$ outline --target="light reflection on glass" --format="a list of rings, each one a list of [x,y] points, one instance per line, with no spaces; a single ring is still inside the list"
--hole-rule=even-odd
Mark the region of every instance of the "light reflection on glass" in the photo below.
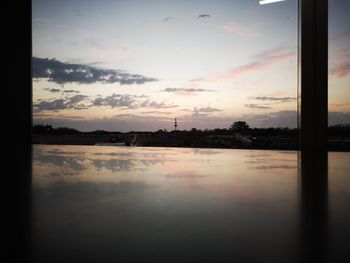
[[[296,162],[296,154],[280,151],[255,151],[216,149],[157,148],[105,147],[77,146],[36,146],[34,150],[33,171],[33,187],[52,187],[59,182],[65,184],[83,182],[96,183],[110,183],[117,184],[123,182],[137,182],[181,192],[192,189],[196,189],[204,192],[240,198],[240,197],[259,200],[261,196],[272,198],[282,198],[295,192],[297,171]]]
[[[171,148],[71,146],[35,146],[33,153],[32,225],[33,241],[33,251],[38,262],[59,262],[75,258],[71,251],[80,251],[79,258],[87,260],[113,262],[119,258],[126,258],[133,262],[139,262],[145,257],[152,257],[157,250],[156,262],[171,255],[175,258],[179,256],[178,252],[191,248],[190,252],[181,254],[194,263],[200,257],[214,261],[219,257],[227,259],[246,258],[250,262],[297,262],[296,255],[298,224],[298,190],[297,153],[292,151]],[[347,232],[349,191],[349,153],[329,153],[330,230],[333,244],[346,244],[343,233]],[[139,253],[131,253],[130,249],[135,250]],[[336,254],[343,255],[344,249]]]

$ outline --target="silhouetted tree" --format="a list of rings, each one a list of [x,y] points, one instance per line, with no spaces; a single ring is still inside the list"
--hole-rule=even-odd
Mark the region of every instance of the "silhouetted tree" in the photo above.
[[[89,133],[92,133],[90,134],[103,135],[111,133],[110,132],[103,130],[96,130]]]
[[[54,135],[67,135],[80,134],[81,132],[79,130],[71,128],[63,127],[59,127],[53,130]]]
[[[39,125],[34,125],[32,128],[32,133],[36,135],[52,134],[53,130],[52,126],[51,125],[47,125],[37,124]]]
[[[238,132],[241,132],[249,130],[249,125],[244,121],[237,121],[233,123],[229,128],[230,130]]]

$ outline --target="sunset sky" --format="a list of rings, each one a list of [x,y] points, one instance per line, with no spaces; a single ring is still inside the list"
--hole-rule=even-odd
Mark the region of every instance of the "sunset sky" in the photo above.
[[[102,130],[116,131],[173,129],[173,120],[177,117],[179,130],[195,128],[200,129],[227,128],[236,120],[245,120],[252,127],[296,126],[297,66],[297,0],[287,0],[272,4],[260,5],[257,0],[114,0],[102,0],[98,1],[78,0],[62,1],[32,0],[33,80],[33,122],[76,128],[83,131]],[[330,124],[350,123],[350,2],[345,0],[330,0],[330,26],[329,99]]]

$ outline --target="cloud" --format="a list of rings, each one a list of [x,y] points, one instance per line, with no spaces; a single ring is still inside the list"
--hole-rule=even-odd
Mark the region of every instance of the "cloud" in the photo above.
[[[46,88],[43,90],[48,90],[48,91],[53,93],[62,92],[63,90],[62,89],[54,88]]]
[[[80,103],[88,98],[89,97],[82,95],[75,95],[75,96],[68,98],[64,99],[48,100],[42,100],[39,102],[33,105],[33,108],[36,112],[45,110],[48,111],[55,111],[67,109],[77,109],[77,110],[81,109],[85,109],[87,107],[83,104]]]
[[[155,114],[168,115],[173,113],[171,112],[157,111],[146,111],[142,113],[145,114]]]
[[[209,14],[200,14],[200,16],[199,14],[197,18],[200,19],[207,19],[211,18],[211,15]]]
[[[197,118],[204,117],[208,116],[210,113],[221,111],[220,109],[214,108],[208,106],[206,107],[199,108],[195,107],[192,112],[191,117]]]
[[[118,83],[122,85],[142,84],[149,82],[158,81],[154,78],[149,78],[141,75],[135,74],[126,73],[119,70],[105,69],[98,68],[91,66],[83,64],[72,64],[61,62],[55,59],[32,57],[32,77],[37,79],[40,78],[47,78],[51,81],[60,84],[62,84],[74,82],[82,84],[90,84],[98,82],[103,83]]]
[[[175,108],[179,105],[172,104],[168,104],[164,102],[158,102],[147,99],[145,100],[140,100],[148,97],[145,95],[131,95],[127,94],[123,95],[113,93],[112,95],[104,97],[99,96],[96,98],[92,99],[87,96],[83,95],[76,95],[72,97],[67,98],[63,98],[52,100],[38,100],[33,106],[35,112],[44,111],[57,111],[67,109],[77,109],[77,110],[90,108],[91,107],[106,107],[126,109],[151,108],[162,109],[166,109]],[[85,104],[81,103],[81,102],[85,101]]]
[[[179,106],[177,105],[168,105],[163,102],[158,103],[158,102],[147,100],[143,102],[142,102],[139,107],[145,108],[143,107],[150,108],[174,108]]]
[[[338,78],[346,77],[349,73],[350,75],[350,61],[344,61],[337,63],[330,71],[330,76]]]
[[[93,106],[109,106],[112,108],[118,107],[135,108],[137,104],[136,100],[130,95],[126,95],[114,94],[110,95],[112,96],[103,97],[99,97],[93,100],[92,103]]]
[[[65,93],[80,93],[80,91],[72,90],[64,90]]]
[[[331,53],[330,66],[329,74],[331,77],[338,78],[342,78],[348,76],[350,73],[350,48],[341,48]]]
[[[266,105],[267,104],[245,104],[244,106],[249,108],[260,109],[271,109],[271,107]]]
[[[165,89],[161,91],[166,92],[183,93],[188,93],[205,92],[215,92],[215,90],[204,89],[198,88],[165,88]]]
[[[70,98],[69,97],[67,101],[66,102],[66,106],[69,108],[81,109],[79,108],[81,107],[77,106],[80,102],[86,100],[84,99],[88,98],[87,96],[83,95],[76,95],[74,96]]]
[[[149,100],[148,99],[143,101],[136,100],[136,98],[144,98],[147,96],[143,95],[128,95],[112,94],[111,96],[103,97],[99,97],[93,100],[92,105],[95,106],[109,106],[113,108],[126,108],[130,109],[143,108],[174,108],[179,106],[177,105],[170,104],[172,105],[170,105],[163,102],[157,102]]]
[[[235,23],[230,23],[224,27],[224,30],[230,33],[234,33],[239,35],[243,37],[256,37],[258,34],[255,32],[247,28],[242,26]]]
[[[47,88],[43,89],[53,93],[63,92],[66,93],[80,93],[80,91],[72,90],[66,90],[55,88]]]
[[[350,106],[350,103],[332,103],[330,104],[329,105],[329,106],[336,107],[343,107]]]
[[[65,100],[63,99],[55,99],[57,100],[47,101],[40,101],[40,102],[33,105],[34,110],[40,111],[43,110],[59,110],[66,109]]]
[[[331,37],[330,38],[331,41],[335,41],[348,40],[350,39],[350,29],[347,30],[339,34],[335,35]]]
[[[294,97],[271,97],[263,96],[259,96],[257,97],[249,97],[248,99],[252,100],[256,100],[265,102],[267,103],[257,103],[245,104],[244,106],[249,108],[256,109],[269,109],[273,108],[270,106],[273,104],[284,103],[294,101],[297,99]]]
[[[201,108],[197,109],[199,113],[200,112],[206,112],[204,113],[217,112],[222,110],[215,108],[213,108],[208,106],[208,107]]]
[[[260,71],[273,65],[284,61],[290,59],[295,58],[296,52],[294,49],[292,50],[285,47],[276,47],[262,52],[255,56],[255,60],[252,62],[232,69],[225,73],[217,75],[209,81],[215,82],[219,82],[231,79],[246,74],[258,71]]]
[[[169,17],[165,17],[163,20],[164,22],[168,22],[170,20],[174,19],[174,17],[170,16]]]
[[[289,102],[294,101],[297,99],[294,97],[271,97],[262,96],[258,97],[249,97],[249,99],[259,100],[264,101],[275,102],[279,102],[283,103],[284,102]]]

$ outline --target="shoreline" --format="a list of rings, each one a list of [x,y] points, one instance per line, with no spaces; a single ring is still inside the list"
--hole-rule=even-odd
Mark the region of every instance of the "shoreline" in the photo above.
[[[132,143],[132,135],[121,139],[123,140],[111,142],[112,135],[106,135],[79,134],[77,135],[32,135],[32,145],[74,145],[97,146],[104,146],[103,143],[110,147],[167,147],[190,148],[224,149],[268,150],[279,150],[298,151],[298,146],[295,136],[261,136],[259,139],[265,143],[259,143],[244,144],[234,140],[222,141],[215,141],[204,138],[197,138],[191,141],[187,140],[181,136],[169,138],[170,137],[150,136],[146,137],[139,140],[138,144],[134,145]],[[338,140],[334,140],[329,142],[329,151],[348,152],[350,151],[350,140],[342,141]],[[124,142],[127,145],[119,145]]]

